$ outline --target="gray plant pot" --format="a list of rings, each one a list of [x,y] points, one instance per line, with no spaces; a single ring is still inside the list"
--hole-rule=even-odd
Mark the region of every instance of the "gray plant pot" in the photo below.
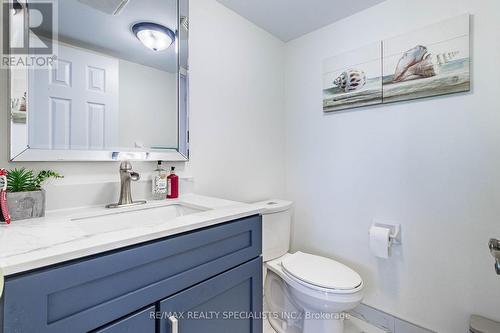
[[[7,204],[12,221],[28,219],[40,217],[44,217],[45,215],[46,194],[44,190],[40,190],[40,191],[7,193]]]

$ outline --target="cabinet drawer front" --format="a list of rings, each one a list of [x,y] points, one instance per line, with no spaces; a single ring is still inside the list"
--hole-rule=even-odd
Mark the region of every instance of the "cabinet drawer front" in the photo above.
[[[228,223],[108,253],[47,269],[8,279],[5,284],[3,333],[20,332],[52,333],[85,332],[99,327],[207,279],[259,256],[261,252],[261,216],[253,216]]]
[[[182,333],[214,333],[227,332],[250,333],[262,333],[263,326],[261,317],[263,296],[262,291],[262,258],[258,258],[188,289],[160,302],[160,333],[169,333],[173,331],[171,325],[173,316],[177,321],[177,332]]]
[[[154,306],[140,312],[127,317],[105,327],[92,332],[93,333],[156,333],[156,324],[154,316],[155,310]]]

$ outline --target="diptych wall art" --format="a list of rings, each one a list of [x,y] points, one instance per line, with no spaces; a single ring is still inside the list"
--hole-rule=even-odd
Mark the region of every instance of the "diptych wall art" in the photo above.
[[[326,59],[323,65],[323,112],[333,112],[357,107],[415,99],[426,97],[470,91],[470,60],[469,47],[470,43],[469,30],[470,15],[466,14],[408,34],[386,40],[346,53]]]

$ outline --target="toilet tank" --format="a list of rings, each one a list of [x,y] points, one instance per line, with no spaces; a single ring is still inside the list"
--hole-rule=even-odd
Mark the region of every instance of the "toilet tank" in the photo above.
[[[266,262],[282,256],[289,251],[291,231],[291,218],[292,202],[281,200],[268,200],[262,202],[254,203],[261,208],[262,219],[263,247],[263,261]]]

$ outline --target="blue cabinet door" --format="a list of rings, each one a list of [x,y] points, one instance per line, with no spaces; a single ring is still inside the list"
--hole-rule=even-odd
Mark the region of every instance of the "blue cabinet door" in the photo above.
[[[262,308],[262,261],[260,257],[186,290],[160,302],[160,333],[218,333],[222,332],[247,333],[262,333],[262,322],[261,318]]]
[[[155,305],[151,307],[122,319],[103,328],[91,332],[94,333],[156,333],[155,309]]]

